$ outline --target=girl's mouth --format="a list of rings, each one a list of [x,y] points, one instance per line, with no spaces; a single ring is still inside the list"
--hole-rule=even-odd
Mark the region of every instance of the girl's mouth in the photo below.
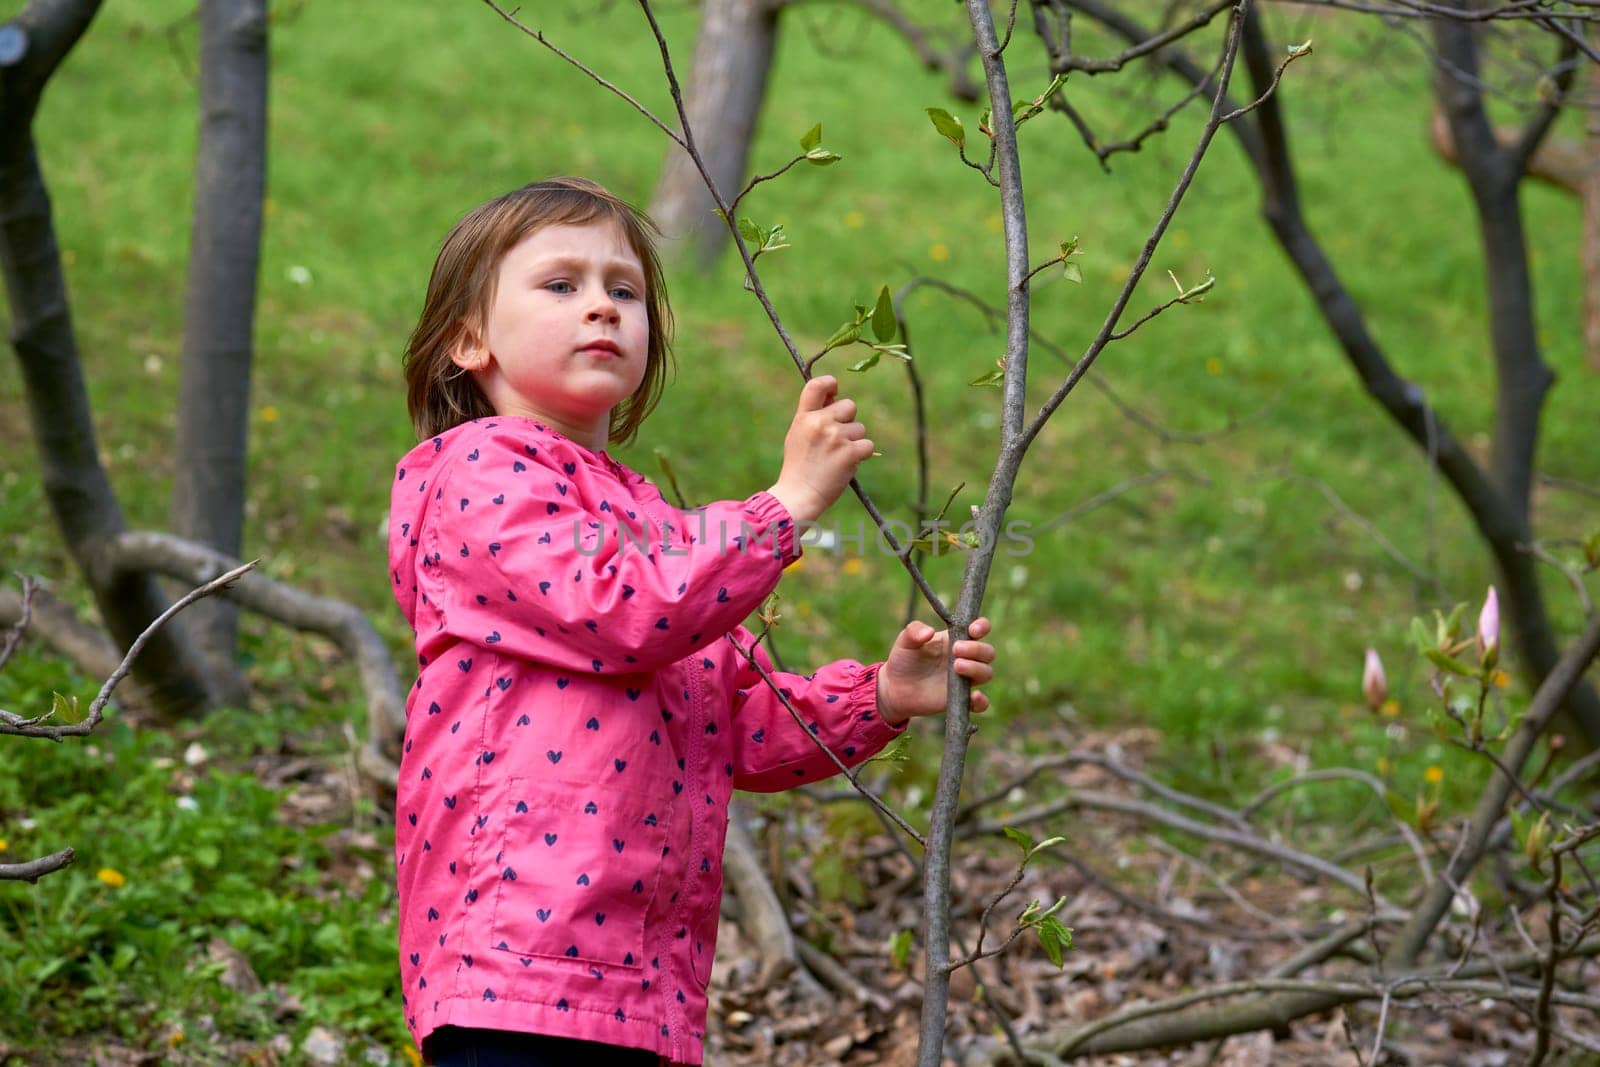
[[[621,348],[610,340],[600,339],[584,344],[578,351],[594,355],[622,356]]]

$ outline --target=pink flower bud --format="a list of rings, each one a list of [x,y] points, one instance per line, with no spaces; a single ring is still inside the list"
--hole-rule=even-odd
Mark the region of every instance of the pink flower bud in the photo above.
[[[1477,642],[1481,651],[1487,654],[1497,651],[1500,638],[1500,620],[1497,594],[1495,588],[1490,586],[1478,619]]]
[[[1366,649],[1362,685],[1362,690],[1369,708],[1375,711],[1380,709],[1387,695],[1387,687],[1383,667],[1377,652],[1371,648]]]

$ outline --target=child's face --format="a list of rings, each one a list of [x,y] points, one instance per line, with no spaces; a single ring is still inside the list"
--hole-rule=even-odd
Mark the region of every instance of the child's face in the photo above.
[[[535,417],[577,442],[599,451],[607,445],[610,409],[636,392],[645,375],[649,338],[644,269],[618,224],[609,221],[578,225],[549,225],[528,235],[502,258],[486,328],[457,346],[454,362],[473,372],[496,414]]]

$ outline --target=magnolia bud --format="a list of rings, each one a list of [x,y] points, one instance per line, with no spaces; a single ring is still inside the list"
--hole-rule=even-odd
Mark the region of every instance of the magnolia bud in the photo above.
[[[1387,695],[1386,681],[1382,664],[1376,651],[1371,648],[1366,649],[1362,685],[1362,690],[1369,708],[1375,711],[1380,709]]]
[[[1476,639],[1480,651],[1491,663],[1497,655],[1500,637],[1500,625],[1498,601],[1496,590],[1492,585],[1489,589],[1479,616]]]

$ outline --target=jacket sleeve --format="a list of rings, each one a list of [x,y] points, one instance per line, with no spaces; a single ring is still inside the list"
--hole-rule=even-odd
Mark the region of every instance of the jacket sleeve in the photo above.
[[[443,630],[489,649],[575,671],[618,674],[654,671],[705,647],[739,624],[776,587],[784,567],[801,553],[787,508],[767,492],[683,513],[658,500],[646,512],[633,500],[602,501],[583,458],[562,443],[491,431],[460,441],[432,500],[421,546],[420,581],[440,612]],[[659,525],[663,520],[679,531],[710,532],[688,545],[680,535],[668,544]]]
[[[802,729],[777,694],[740,651],[733,651],[738,660],[732,709],[735,788],[752,792],[776,792],[839,774],[838,766],[818,747],[819,740],[847,766],[854,767],[877,753],[890,741],[904,733],[907,724],[888,725],[877,712],[876,683],[880,664],[865,665],[852,660],[840,660],[823,666],[810,676],[776,671],[763,646],[756,646],[751,631],[740,625],[734,634],[742,648],[753,651],[761,666],[807,724]]]

